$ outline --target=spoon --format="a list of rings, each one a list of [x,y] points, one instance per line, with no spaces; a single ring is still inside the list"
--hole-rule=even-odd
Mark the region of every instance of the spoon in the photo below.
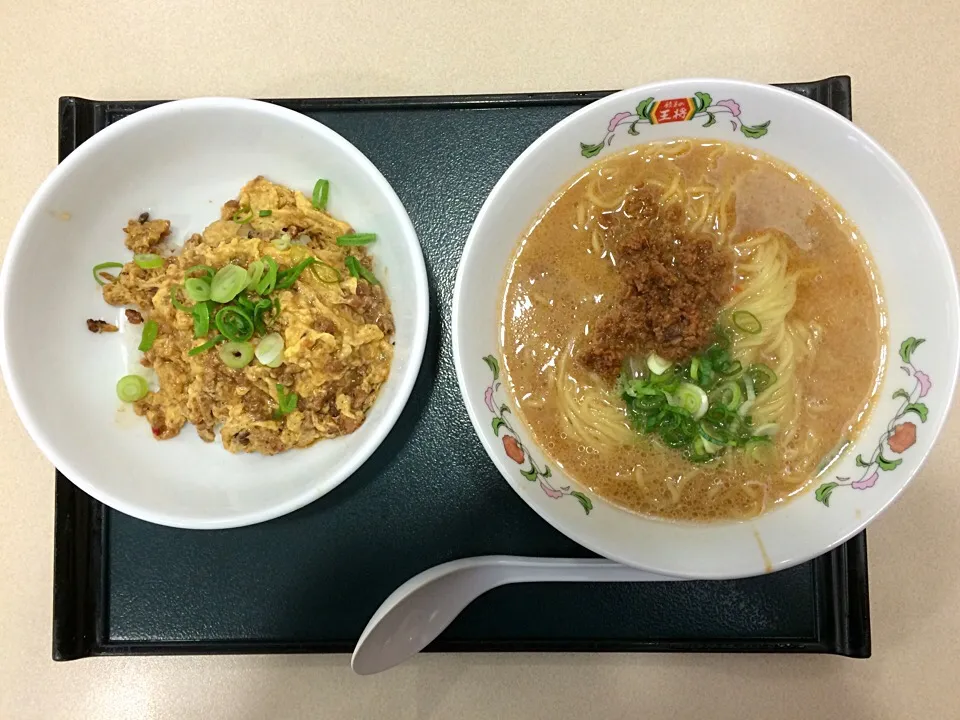
[[[605,559],[544,558],[510,556],[480,556],[448,562],[431,568],[411,578],[391,594],[376,611],[360,636],[351,659],[352,669],[360,675],[374,674],[398,665],[423,649],[441,633],[470,602],[489,590],[507,584],[525,582],[575,582],[672,581],[678,579],[642,571]]]

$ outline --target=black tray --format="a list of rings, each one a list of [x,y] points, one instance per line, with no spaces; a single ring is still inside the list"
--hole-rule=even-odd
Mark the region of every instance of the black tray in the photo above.
[[[94,655],[178,653],[348,652],[379,603],[405,579],[435,564],[470,555],[590,556],[537,517],[507,485],[484,453],[463,408],[453,370],[449,338],[452,286],[462,246],[483,198],[512,160],[538,135],[565,116],[606,92],[553,94],[450,97],[276,100],[334,128],[365,152],[396,188],[420,234],[431,284],[432,317],[424,363],[411,400],[386,442],[349,481],[305,509],[268,523],[229,531],[183,531],[145,523],[104,507],[57,474],[56,503],[53,654],[58,661]],[[444,651],[598,650],[818,652],[866,658],[870,653],[866,544],[863,535],[813,562],[771,575],[739,581],[653,584],[528,584],[496,589],[471,606],[430,648]],[[60,159],[105,126],[153,103],[60,100]],[[850,116],[850,82],[846,76],[786,87]]]

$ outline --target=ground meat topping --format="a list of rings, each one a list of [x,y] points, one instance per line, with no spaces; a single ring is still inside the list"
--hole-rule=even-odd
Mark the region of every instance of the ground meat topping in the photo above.
[[[125,246],[135,253],[148,253],[153,251],[158,244],[164,240],[170,231],[170,223],[166,220],[152,220],[141,221],[140,218],[144,217],[145,213],[135,220],[131,219],[124,230],[126,234]]]
[[[93,333],[116,332],[118,331],[118,327],[101,319],[87,319],[86,322],[88,330]]]
[[[580,362],[604,377],[616,377],[626,356],[653,352],[672,361],[684,360],[710,344],[719,311],[730,294],[733,281],[733,259],[729,250],[716,246],[711,236],[691,234],[684,225],[683,207],[676,205],[661,209],[656,194],[640,187],[630,195],[621,212],[610,221],[603,238],[616,259],[622,286],[616,305],[605,312],[591,330],[588,340],[579,354]]]
[[[136,310],[127,308],[125,311],[125,315],[128,322],[135,325],[143,323],[143,318],[140,312]]]

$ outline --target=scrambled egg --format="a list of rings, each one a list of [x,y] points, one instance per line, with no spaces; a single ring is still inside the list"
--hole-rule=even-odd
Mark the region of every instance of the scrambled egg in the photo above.
[[[134,404],[135,413],[147,418],[157,439],[174,438],[186,422],[192,422],[201,438],[213,442],[218,426],[224,447],[233,452],[275,453],[308,446],[321,439],[351,433],[360,426],[390,371],[394,326],[389,301],[380,285],[351,275],[345,261],[352,254],[367,271],[373,268],[364,247],[339,247],[335,238],[352,232],[349,225],[312,206],[310,198],[258,176],[242,189],[238,199],[224,204],[220,219],[189,239],[179,254],[165,257],[161,268],[145,269],[132,262],[126,263],[116,279],[103,287],[103,296],[110,305],[134,307],[159,326],[156,340],[140,362],[158,373],[159,388]],[[254,360],[241,369],[232,369],[223,363],[216,348],[192,356],[187,353],[204,341],[195,338],[192,314],[175,308],[170,293],[185,281],[185,270],[199,264],[218,269],[231,263],[244,267],[269,255],[283,271],[310,256],[330,266],[318,274],[307,268],[291,288],[275,292],[281,307],[269,330],[282,334],[284,345],[282,365],[273,369]],[[146,213],[126,226],[127,247],[139,253],[157,251],[169,233],[167,220],[150,220]],[[295,410],[280,416],[278,384],[284,395],[294,392],[299,396]],[[286,235],[292,236],[292,243],[284,249]],[[217,333],[211,317],[210,335]],[[338,282],[329,267],[339,272]]]

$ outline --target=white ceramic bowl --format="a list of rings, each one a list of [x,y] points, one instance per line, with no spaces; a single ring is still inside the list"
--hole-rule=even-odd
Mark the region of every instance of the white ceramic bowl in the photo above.
[[[857,533],[897,497],[923,462],[942,427],[953,393],[958,371],[958,292],[948,247],[927,204],[904,171],[879,145],[843,117],[816,103],[781,89],[736,81],[701,79],[658,83],[616,93],[572,114],[535,141],[504,174],[479,212],[461,259],[454,296],[453,333],[455,364],[465,405],[485,448],[508,482],[535,511],[567,536],[598,553],[627,564],[670,575],[704,578],[749,576],[794,565],[829,550]],[[610,505],[563,474],[536,444],[513,411],[513,404],[498,376],[499,342],[498,313],[506,269],[519,238],[562,185],[601,156],[639,143],[677,137],[711,138],[753,146],[798,168],[832,194],[862,231],[879,269],[887,303],[889,330],[884,386],[870,421],[849,452],[802,496],[749,522],[708,524],[674,523],[642,517]],[[913,423],[917,441],[901,454],[890,451],[884,439],[889,428]],[[885,470],[874,461],[866,468],[855,465],[856,455],[874,459],[879,447],[895,466]],[[515,435],[523,451],[520,465],[506,455],[503,434]],[[641,117],[635,109],[649,97],[655,101]],[[910,394],[910,401],[892,395],[901,388]],[[908,402],[924,406],[913,413],[904,407]],[[627,132],[636,120],[636,137]]]
[[[412,389],[422,358],[428,322],[428,287],[420,243],[403,206],[385,178],[361,152],[334,131],[298,113],[266,103],[237,99],[212,98],[176,101],[139,112],[108,127],[84,143],[50,174],[28,205],[14,233],[3,265],[0,310],[1,363],[9,392],[26,429],[45,455],[73,482],[99,500],[123,512],[155,523],[190,528],[225,528],[265,521],[301,507],[336,487],[369,457],[393,426]],[[137,364],[139,331],[95,336],[85,328],[85,318],[103,318],[123,327],[122,310],[105,304],[89,270],[99,262],[129,258],[121,232],[127,220],[143,211],[172,222],[172,236],[181,241],[219,217],[219,207],[257,174],[309,193],[319,176],[331,180],[329,209],[359,230],[376,232],[375,267],[391,298],[396,325],[396,350],[391,372],[365,423],[353,434],[271,457],[231,454],[219,443],[205,444],[188,424],[177,438],[158,443],[144,420],[120,405],[114,390],[117,379]]]

